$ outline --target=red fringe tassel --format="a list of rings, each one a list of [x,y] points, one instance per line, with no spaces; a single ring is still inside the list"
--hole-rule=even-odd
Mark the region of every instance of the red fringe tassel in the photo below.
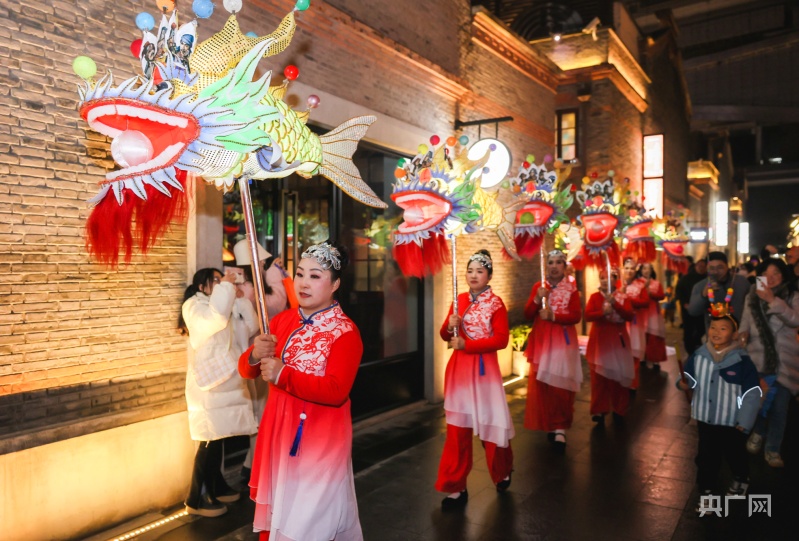
[[[523,234],[525,235],[518,235],[514,237],[514,242],[519,256],[525,259],[531,259],[539,254],[540,248],[544,241],[544,235],[532,236],[534,235]],[[507,255],[508,259],[513,259],[507,254],[503,248],[503,254]]]
[[[653,239],[645,239],[647,240],[638,239],[638,240],[629,240],[623,253],[623,259],[631,258],[640,263],[647,263],[655,261],[657,256],[656,247]]]
[[[605,269],[607,265],[607,262],[603,253],[599,252],[594,255],[583,245],[579,255],[585,262],[583,268],[586,266],[595,268],[599,270]],[[621,262],[621,253],[617,243],[614,241],[604,250],[607,254],[613,267],[619,267]],[[574,266],[574,261],[571,262]]]
[[[690,265],[686,258],[674,258],[668,255],[664,251],[662,258],[664,264],[668,270],[682,274],[687,274]]]
[[[421,247],[414,242],[393,246],[393,256],[405,276],[415,276],[421,278],[426,274],[434,275],[439,272],[444,265],[451,263],[451,259],[449,247],[443,235],[434,235],[431,239],[424,239]]]
[[[123,262],[129,265],[134,247],[145,255],[167,231],[173,221],[184,223],[188,213],[188,203],[185,171],[177,170],[176,178],[184,187],[184,192],[170,187],[171,197],[167,196],[152,186],[145,185],[147,200],[142,200],[129,190],[123,190],[123,203],[119,205],[113,193],[109,192],[93,209],[86,224],[86,248],[92,258],[112,268],[119,265],[120,252],[123,252]]]

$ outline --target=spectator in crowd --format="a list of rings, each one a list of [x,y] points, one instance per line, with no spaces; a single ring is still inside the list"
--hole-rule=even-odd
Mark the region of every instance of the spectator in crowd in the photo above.
[[[680,310],[683,332],[683,338],[686,351],[689,356],[701,345],[704,332],[704,315],[695,316],[691,315],[687,308],[690,300],[693,287],[699,282],[706,278],[707,272],[707,260],[703,258],[694,263],[690,255],[688,258],[691,264],[688,273],[679,277],[675,290],[675,298],[680,304]]]

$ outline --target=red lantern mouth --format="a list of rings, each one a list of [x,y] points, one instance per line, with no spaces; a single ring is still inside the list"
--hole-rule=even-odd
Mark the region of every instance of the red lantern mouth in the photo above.
[[[118,181],[137,176],[145,175],[172,166],[186,149],[200,135],[200,128],[197,119],[190,115],[124,98],[107,98],[87,102],[80,109],[80,114],[87,122],[92,129],[109,137],[115,138],[126,131],[136,131],[146,136],[153,148],[152,158],[138,165],[130,166],[119,164],[123,169],[110,172],[106,175],[107,181]]]
[[[629,241],[639,240],[643,240],[652,238],[650,230],[652,224],[652,220],[645,220],[630,227],[625,231],[624,235]]]
[[[554,212],[554,208],[550,205],[541,201],[530,201],[521,209],[517,211],[515,223],[515,228],[531,226],[542,227],[546,225]]]
[[[392,194],[391,198],[403,211],[403,222],[398,225],[398,233],[409,234],[432,229],[443,222],[450,214],[452,210],[451,202],[429,191],[405,191]]]
[[[682,257],[684,256],[686,241],[665,241],[661,243],[661,245],[665,252],[673,257]]]
[[[585,228],[585,244],[592,247],[601,247],[606,245],[613,239],[614,231],[618,223],[618,218],[612,214],[606,213],[597,213],[582,216],[582,221]]]

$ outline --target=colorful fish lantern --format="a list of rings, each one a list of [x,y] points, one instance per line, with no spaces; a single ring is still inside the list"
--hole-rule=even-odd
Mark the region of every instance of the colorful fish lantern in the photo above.
[[[295,30],[294,11],[288,14],[273,33],[257,38],[242,34],[235,15],[231,15],[221,30],[196,46],[196,20],[180,26],[176,10],[168,19],[164,14],[157,35],[145,32],[140,51],[143,73],[116,84],[110,73],[98,81],[88,78],[79,86],[80,114],[93,130],[112,138],[111,152],[119,168],[107,174],[96,197],[90,201],[95,205],[87,223],[87,246],[93,257],[114,267],[121,256],[128,263],[134,247],[146,254],[173,220],[186,214],[185,190],[189,174],[228,191],[237,180],[279,178],[295,173],[307,178],[319,174],[329,179],[350,196],[367,205],[380,208],[387,207],[362,180],[350,157],[375,117],[365,116],[349,120],[325,135],[317,136],[306,125],[311,108],[319,103],[317,98],[307,111],[294,111],[283,100],[289,80],[270,87],[271,71],[253,80],[260,59],[278,54],[288,48]]]
[[[684,234],[681,220],[673,212],[666,217],[665,221],[660,228],[652,229],[657,243],[662,249],[662,262],[667,269],[681,274],[685,274],[689,271],[690,264],[687,258],[686,249],[690,238]],[[685,215],[683,210],[681,217]]]
[[[476,172],[486,164],[489,154],[477,160],[469,160],[466,147],[455,141],[454,145],[443,144],[431,150],[426,144],[419,145],[419,153],[411,160],[401,159],[395,172],[396,180],[391,198],[403,211],[403,221],[398,225],[393,237],[393,255],[404,275],[418,277],[439,272],[444,265],[450,263],[451,259],[446,241],[447,237],[453,238],[462,233],[471,233],[479,230],[482,218],[481,209],[475,198],[478,185]],[[439,141],[435,136],[430,141]]]
[[[566,213],[573,203],[573,197],[569,187],[559,189],[571,171],[571,167],[562,168],[560,162],[554,162],[555,169],[551,171],[546,168],[545,164],[537,165],[530,160],[522,163],[516,176],[507,180],[507,187],[522,204],[516,212],[514,222],[514,242],[517,254],[523,258],[531,258],[540,252],[546,233],[552,234],[562,224],[570,222]]]
[[[604,263],[613,266],[618,266],[620,262],[620,250],[615,238],[617,228],[620,222],[618,214],[619,204],[613,177],[613,171],[609,171],[607,179],[601,180],[584,177],[582,189],[576,192],[576,198],[582,212],[578,219],[582,225],[582,246],[580,254],[573,262],[576,268],[581,268],[587,265],[599,268]]]
[[[639,263],[653,262],[657,257],[655,242],[651,230],[654,225],[654,219],[647,214],[647,210],[638,202],[632,199],[622,204],[622,214],[624,218],[622,235],[625,243],[622,259],[631,258]]]

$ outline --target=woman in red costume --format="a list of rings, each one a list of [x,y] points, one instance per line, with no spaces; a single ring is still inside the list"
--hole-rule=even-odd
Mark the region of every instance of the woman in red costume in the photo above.
[[[507,404],[496,352],[506,347],[509,339],[507,311],[503,301],[493,292],[488,284],[493,272],[493,263],[488,251],[481,250],[470,257],[466,275],[469,292],[458,295],[458,314],[454,314],[452,306],[439,334],[454,350],[446,368],[445,379],[445,408],[447,424],[447,435],[435,486],[438,491],[451,493],[441,501],[444,509],[462,508],[468,500],[466,481],[472,465],[472,437],[475,432],[484,445],[490,475],[499,493],[510,487],[513,458],[510,442],[515,433]]]
[[[627,324],[627,328],[630,338],[630,347],[635,361],[634,366],[635,373],[631,389],[636,390],[639,384],[640,363],[644,357],[646,346],[646,332],[649,304],[648,284],[646,280],[638,276],[638,266],[635,260],[631,258],[625,258],[622,273],[622,287],[634,310],[634,316]]]
[[[659,363],[667,361],[665,334],[665,320],[660,311],[659,302],[666,297],[663,288],[657,279],[655,271],[651,263],[643,263],[639,270],[639,276],[646,281],[649,298],[649,302],[646,312],[646,346],[644,355],[648,368],[660,369]]]
[[[613,288],[612,294],[608,294],[608,280],[607,271],[603,269],[600,273],[600,290],[591,295],[585,307],[585,321],[592,323],[586,353],[586,357],[590,367],[591,387],[591,398],[590,411],[593,421],[604,427],[604,416],[611,411],[616,421],[626,415],[630,398],[629,388],[632,383],[634,375],[634,364],[629,337],[625,323],[633,318],[634,313],[631,303],[622,289]],[[615,284],[618,275],[614,268],[611,278],[611,284]]]
[[[363,347],[358,329],[342,311],[334,297],[349,259],[343,248],[324,243],[305,250],[297,267],[294,283],[300,309],[283,311],[270,322],[271,335],[258,335],[253,346],[239,358],[239,371],[244,378],[262,377],[271,385],[257,441],[250,483],[251,497],[255,502],[254,531],[260,532],[260,540],[284,541],[358,541],[363,539],[358,514],[351,459],[352,431],[349,394],[360,363]]]
[[[525,309],[525,318],[534,322],[528,341],[526,352],[530,367],[524,425],[527,429],[548,431],[548,438],[558,452],[564,452],[566,443],[565,431],[572,426],[575,397],[583,380],[579,348],[575,326],[581,320],[581,309],[580,296],[573,278],[566,275],[566,255],[557,249],[547,255],[547,275],[544,284],[539,282],[534,285]]]

